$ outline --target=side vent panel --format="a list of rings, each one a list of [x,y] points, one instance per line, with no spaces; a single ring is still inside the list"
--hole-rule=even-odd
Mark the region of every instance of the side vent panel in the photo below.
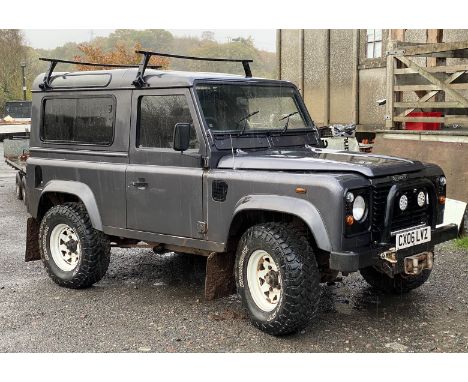
[[[227,190],[228,192],[228,186],[226,182],[222,180],[214,180],[212,183],[212,196],[213,200],[220,202],[222,202],[226,200]]]

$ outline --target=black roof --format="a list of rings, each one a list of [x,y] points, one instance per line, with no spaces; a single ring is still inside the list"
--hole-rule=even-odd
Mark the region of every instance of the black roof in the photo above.
[[[77,89],[84,88],[89,89],[110,88],[114,89],[125,88],[136,88],[132,83],[135,79],[138,69],[136,68],[70,72],[54,72],[51,77],[50,85],[52,90],[73,89]],[[197,81],[221,81],[225,82],[236,81],[255,83],[261,81],[269,82],[273,81],[290,85],[291,83],[287,81],[278,81],[232,74],[219,73],[197,72],[174,71],[166,70],[146,69],[144,77],[148,87],[191,87]],[[45,73],[41,73],[34,81],[32,87],[32,91],[42,91],[39,86],[43,81]]]

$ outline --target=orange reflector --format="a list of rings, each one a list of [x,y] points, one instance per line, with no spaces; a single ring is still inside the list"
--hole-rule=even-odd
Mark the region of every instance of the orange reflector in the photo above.
[[[445,196],[439,196],[438,200],[439,202],[439,204],[445,204],[446,198]]]
[[[306,194],[307,190],[305,188],[301,187],[296,187],[295,192],[301,194]]]
[[[353,225],[354,223],[354,219],[352,215],[347,215],[345,219],[346,224],[349,226]]]

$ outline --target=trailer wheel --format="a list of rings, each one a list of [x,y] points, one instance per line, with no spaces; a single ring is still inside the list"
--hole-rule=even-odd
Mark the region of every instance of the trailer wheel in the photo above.
[[[46,270],[51,279],[60,286],[76,289],[89,287],[100,280],[106,273],[110,260],[110,241],[104,233],[93,228],[88,214],[83,204],[79,203],[65,203],[51,208],[45,215],[41,222],[39,232],[39,242],[41,257]]]
[[[240,241],[237,250],[235,272],[237,287],[245,307],[254,326],[267,333],[274,335],[283,335],[299,331],[308,325],[317,310],[320,294],[320,276],[314,253],[307,240],[302,234],[302,230],[293,224],[266,223],[251,227],[245,232]]]
[[[24,175],[21,179],[21,201],[22,199],[25,205],[27,204],[26,191],[26,181]]]
[[[15,194],[17,199],[19,200],[23,200],[22,180],[22,179],[19,173],[16,173],[16,177]]]

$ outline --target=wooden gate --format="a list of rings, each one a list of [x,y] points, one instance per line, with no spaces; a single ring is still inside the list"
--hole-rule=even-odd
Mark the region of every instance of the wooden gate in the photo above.
[[[385,125],[387,129],[401,128],[403,122],[437,122],[447,126],[454,125],[468,126],[468,60],[468,41],[460,42],[424,44],[395,43],[391,51],[387,52],[387,88],[386,121]],[[421,109],[427,111],[438,111],[442,113],[441,117],[418,116],[410,116],[415,109]],[[437,62],[438,66],[428,66],[424,65],[431,59],[428,57],[436,57],[430,63]],[[446,59],[452,59],[448,66]]]

